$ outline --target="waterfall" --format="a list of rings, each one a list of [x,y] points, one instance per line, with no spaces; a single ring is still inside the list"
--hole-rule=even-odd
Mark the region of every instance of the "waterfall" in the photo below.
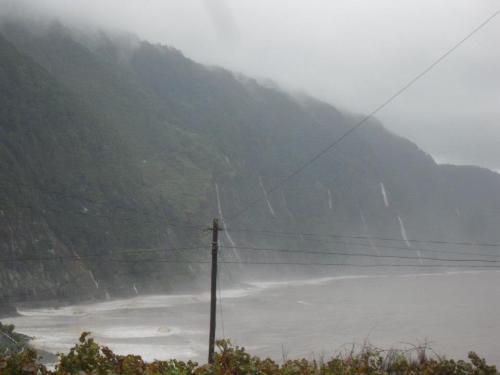
[[[217,201],[218,212],[221,222],[223,229],[223,231],[224,235],[229,242],[232,248],[234,256],[236,257],[238,261],[242,261],[237,251],[236,246],[236,245],[229,232],[227,223],[225,221],[224,216],[222,210],[220,197],[219,188],[217,183],[215,183],[215,189]]]
[[[360,208],[360,214],[363,226],[363,230],[364,234],[368,237],[368,241],[370,246],[377,256],[379,256],[381,255],[379,249],[377,248],[373,242],[368,230],[368,228],[366,220],[362,210]]]
[[[380,181],[380,186],[381,192],[385,206],[388,208],[389,207],[389,203],[387,193],[385,187],[385,185],[381,182]]]
[[[261,176],[259,176],[259,183],[262,190],[268,207],[270,212],[273,217],[277,217],[276,216],[275,212],[268,198],[268,195],[264,187]]]
[[[281,192],[283,203],[284,201],[284,206],[286,211],[290,218],[293,218],[293,215],[290,210],[288,206],[286,198],[283,189]]]
[[[400,225],[401,235],[405,242],[407,247],[411,249],[411,245],[408,239],[407,233],[404,224],[403,220],[398,216],[398,220]],[[417,255],[419,259],[420,264],[423,265],[423,262],[421,252],[418,250],[416,250]]]
[[[139,295],[139,293],[135,283],[133,283],[133,289],[136,295]]]
[[[88,272],[92,280],[95,285],[96,289],[99,289],[99,284],[94,275],[92,271],[90,270],[88,270]]]
[[[330,211],[332,208],[332,197],[330,189],[326,190],[328,191],[328,204]]]

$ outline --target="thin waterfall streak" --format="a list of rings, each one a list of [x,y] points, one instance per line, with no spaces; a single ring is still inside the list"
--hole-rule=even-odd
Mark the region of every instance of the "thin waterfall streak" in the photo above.
[[[282,189],[281,193],[284,204],[285,209],[287,213],[290,218],[293,218],[293,215],[290,210],[288,206],[286,198],[284,193]]]
[[[222,210],[220,197],[219,188],[217,183],[215,183],[215,187],[217,202],[218,211],[222,226],[224,235],[231,245],[233,249],[233,254],[239,262],[240,260],[241,262],[241,258],[236,248],[236,244],[229,233],[228,226],[224,218],[223,212]]]
[[[269,200],[267,192],[264,187],[261,176],[259,176],[259,183],[264,195],[268,208],[270,212],[273,217],[277,217],[276,216],[275,212]]]
[[[385,206],[386,207],[388,208],[389,206],[389,202],[387,194],[384,183],[382,182],[380,182],[380,186],[381,192]]]
[[[99,290],[99,284],[94,275],[92,271],[90,270],[88,270],[88,272],[97,290],[98,288]]]
[[[407,248],[411,248],[411,245],[409,241],[404,223],[400,216],[398,216],[398,220],[400,225],[401,235],[406,244]],[[418,250],[416,250],[417,255],[419,259],[420,264],[423,265],[422,255],[420,251]]]
[[[375,245],[373,242],[368,230],[368,228],[366,220],[362,210],[360,208],[360,214],[363,226],[363,230],[364,234],[368,237],[368,241],[370,246],[377,256],[379,256],[381,255],[379,250]]]
[[[408,239],[408,238],[405,226],[404,227],[404,223],[402,220],[400,216],[398,216],[398,219],[400,226],[401,235],[405,243],[408,248],[411,248],[411,245]]]

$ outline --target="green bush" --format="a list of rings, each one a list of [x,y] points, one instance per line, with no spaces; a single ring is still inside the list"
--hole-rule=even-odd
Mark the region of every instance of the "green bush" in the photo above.
[[[231,345],[230,341],[224,340],[217,343],[218,348],[213,365],[206,364],[201,366],[192,361],[184,362],[176,360],[145,362],[138,355],[116,355],[109,348],[100,346],[90,337],[88,332],[84,332],[75,346],[66,354],[61,354],[53,372],[37,362],[37,354],[31,348],[18,353],[0,355],[0,375],[24,374],[57,375],[69,374],[82,375],[88,374],[97,375],[226,375],[392,375],[411,375],[415,374],[432,375],[498,375],[496,367],[487,365],[485,361],[473,352],[469,353],[469,362],[443,359],[431,359],[426,357],[424,352],[420,352],[416,360],[411,359],[406,353],[393,351],[389,352],[368,348],[357,354],[340,355],[328,361],[312,361],[304,359],[286,361],[281,365],[270,359],[261,359],[247,353],[244,348]]]

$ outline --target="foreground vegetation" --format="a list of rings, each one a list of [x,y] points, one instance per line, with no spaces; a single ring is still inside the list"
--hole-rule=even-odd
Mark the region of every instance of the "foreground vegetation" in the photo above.
[[[414,359],[407,352],[391,351],[383,351],[367,347],[357,354],[340,355],[329,360],[286,360],[283,364],[279,364],[270,359],[262,359],[249,355],[244,348],[232,346],[229,341],[219,341],[214,365],[199,365],[193,361],[184,362],[176,360],[145,362],[138,355],[116,355],[109,348],[100,346],[86,333],[82,333],[78,343],[66,354],[60,354],[55,370],[51,371],[38,362],[36,351],[28,349],[0,354],[0,375],[21,374],[75,374],[82,375],[86,374],[107,375],[114,374],[137,375],[201,375],[210,374],[237,375],[241,374],[292,375],[327,375],[348,374],[357,375],[365,374],[382,375],[415,374],[464,375],[468,374],[481,375],[495,375],[499,374],[495,366],[490,366],[474,352],[469,353],[469,361],[457,361],[440,358],[428,358],[423,350],[418,350]]]
[[[2,324],[0,321],[0,355],[8,353],[17,352],[22,350],[28,344],[30,337],[18,333],[14,331],[14,325],[6,324]],[[0,365],[0,374],[2,374],[1,369]]]

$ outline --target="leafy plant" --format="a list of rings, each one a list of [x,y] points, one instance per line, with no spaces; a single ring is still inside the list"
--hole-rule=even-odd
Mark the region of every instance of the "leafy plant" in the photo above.
[[[89,374],[98,375],[237,375],[389,375],[411,375],[415,374],[434,375],[498,375],[497,367],[488,365],[486,361],[473,352],[469,353],[469,362],[461,360],[457,361],[440,358],[428,359],[424,352],[419,352],[416,360],[412,360],[407,353],[395,351],[384,352],[375,348],[366,347],[358,354],[350,353],[344,356],[339,355],[326,362],[306,359],[288,360],[281,365],[268,358],[263,359],[251,355],[242,347],[232,345],[229,340],[222,340],[217,342],[218,351],[215,355],[213,365],[205,364],[200,366],[195,362],[189,361],[185,362],[176,360],[146,362],[138,355],[117,355],[108,348],[98,345],[88,332],[84,332],[75,346],[66,354],[60,354],[54,371],[50,371],[44,366],[38,363],[37,355],[33,350],[27,349],[22,352],[14,354],[0,355],[0,374],[5,375],[23,374],[58,375],[74,374],[79,375]]]

